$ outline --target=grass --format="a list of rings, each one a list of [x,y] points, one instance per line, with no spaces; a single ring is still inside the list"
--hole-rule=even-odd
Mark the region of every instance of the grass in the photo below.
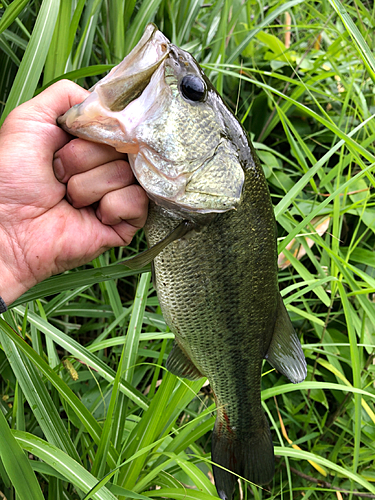
[[[2,0],[0,27],[0,94],[2,121],[13,108],[60,78],[68,77],[87,88],[129,52],[150,20],[155,22],[171,40],[194,54],[254,141],[268,179],[279,229],[279,250],[289,264],[279,272],[280,288],[294,325],[302,341],[308,364],[307,381],[295,386],[264,365],[262,399],[272,425],[277,460],[274,482],[263,489],[243,483],[236,498],[275,499],[311,498],[316,499],[375,497],[375,306],[375,201],[374,197],[375,79],[375,9],[371,2],[326,0],[312,3],[303,0],[262,2],[218,0],[207,5],[201,0],[42,0]],[[138,273],[115,264],[126,255],[146,247],[141,233],[129,249],[111,250],[88,266],[45,281],[26,293],[0,320],[0,432],[0,491],[7,500],[137,499],[162,498],[203,500],[218,497],[211,481],[210,435],[216,415],[211,391],[201,383],[177,379],[163,368],[174,338],[164,323],[148,272]],[[328,231],[318,234],[316,224],[329,216]],[[304,257],[296,256],[302,246]]]

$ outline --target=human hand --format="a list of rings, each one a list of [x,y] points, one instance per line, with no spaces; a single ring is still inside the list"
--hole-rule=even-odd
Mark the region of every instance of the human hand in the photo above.
[[[88,92],[70,81],[61,81],[53,85],[36,97],[13,110],[6,119],[0,132],[0,295],[8,305],[34,285],[52,275],[85,264],[109,248],[129,244],[136,231],[144,225],[147,215],[148,198],[142,188],[137,184],[124,155],[107,146],[74,139],[56,125],[56,119],[73,105],[83,101]]]

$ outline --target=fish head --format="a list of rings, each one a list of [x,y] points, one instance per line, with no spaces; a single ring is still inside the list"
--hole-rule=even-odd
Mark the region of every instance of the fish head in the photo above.
[[[192,55],[172,44],[154,25],[150,24],[138,44],[120,64],[94,86],[86,100],[67,111],[57,122],[68,132],[82,138],[111,145],[119,152],[127,153],[135,176],[150,198],[163,207],[195,214],[228,211],[237,207],[241,199],[244,175],[236,142],[228,131],[228,116],[234,119]]]

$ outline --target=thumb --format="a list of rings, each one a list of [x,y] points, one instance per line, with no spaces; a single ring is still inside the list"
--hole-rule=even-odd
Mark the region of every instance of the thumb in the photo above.
[[[89,92],[76,84],[68,80],[61,80],[48,88],[32,99],[22,104],[13,110],[8,116],[1,129],[1,134],[3,137],[9,134],[12,138],[12,141],[16,139],[15,135],[26,133],[31,136],[38,135],[41,141],[49,148],[53,151],[56,151],[64,146],[72,138],[58,126],[56,121],[57,117],[65,113],[70,107],[83,101],[88,96]]]

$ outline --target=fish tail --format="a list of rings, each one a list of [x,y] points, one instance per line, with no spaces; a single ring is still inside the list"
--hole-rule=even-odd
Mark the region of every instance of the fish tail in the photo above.
[[[256,484],[266,484],[272,480],[274,473],[274,453],[271,433],[268,422],[264,414],[262,426],[251,432],[251,436],[244,436],[240,439],[229,432],[222,433],[222,424],[219,419],[216,420],[212,438],[212,461],[217,464],[243,477]],[[234,492],[237,476],[234,475],[220,467],[213,465],[213,471],[216,488],[221,499],[224,500],[231,500]]]

